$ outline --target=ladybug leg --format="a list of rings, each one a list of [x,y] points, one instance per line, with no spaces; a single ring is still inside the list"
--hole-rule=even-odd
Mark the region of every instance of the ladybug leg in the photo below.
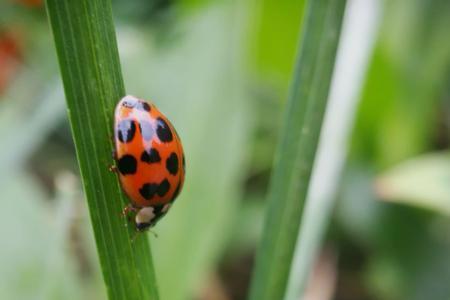
[[[112,155],[113,160],[117,161],[117,153],[116,149],[113,149],[111,153]]]
[[[128,204],[128,205],[124,207],[121,213],[121,215],[122,217],[127,219],[128,222],[125,225],[127,228],[129,222],[133,222],[132,217],[131,219],[130,213],[136,213],[138,212],[138,208],[135,207],[130,204]]]
[[[117,174],[118,173],[118,169],[116,165],[110,165],[109,167],[109,171]]]
[[[129,219],[129,215],[131,212],[136,213],[137,213],[138,209],[139,208],[134,207],[134,206],[130,204],[126,206],[125,206],[123,210],[122,211],[122,217],[128,217]]]
[[[152,234],[153,234],[155,238],[158,238],[158,234],[154,231],[150,229],[148,231]]]
[[[118,169],[116,165],[114,163],[109,166],[109,171],[116,173],[118,173]],[[116,161],[117,163],[117,153],[115,149],[113,149],[112,152],[112,157],[115,163]]]

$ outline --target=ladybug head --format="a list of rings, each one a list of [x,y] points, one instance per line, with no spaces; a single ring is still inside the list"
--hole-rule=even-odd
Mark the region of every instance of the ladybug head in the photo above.
[[[148,229],[154,225],[154,220],[156,216],[154,212],[154,208],[152,207],[145,207],[140,209],[136,215],[135,220],[136,230],[139,231],[144,231]]]

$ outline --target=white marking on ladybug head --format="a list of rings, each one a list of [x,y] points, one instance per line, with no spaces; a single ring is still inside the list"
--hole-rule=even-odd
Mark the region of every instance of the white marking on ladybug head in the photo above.
[[[144,207],[143,209],[142,207],[136,215],[135,220],[136,224],[151,223],[155,216],[153,207]]]

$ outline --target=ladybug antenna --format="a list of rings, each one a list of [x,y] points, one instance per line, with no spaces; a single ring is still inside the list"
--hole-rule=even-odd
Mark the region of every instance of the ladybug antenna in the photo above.
[[[150,229],[148,231],[152,234],[153,234],[155,238],[158,238],[158,234],[154,231]]]

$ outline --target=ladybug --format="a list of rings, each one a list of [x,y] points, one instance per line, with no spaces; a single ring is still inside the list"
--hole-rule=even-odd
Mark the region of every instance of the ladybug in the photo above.
[[[130,198],[130,204],[124,208],[123,214],[127,216],[131,210],[136,213],[134,222],[137,231],[144,231],[152,227],[166,214],[183,187],[185,175],[185,157],[180,139],[172,124],[154,105],[136,97],[128,95],[122,98],[118,103],[115,109],[114,131],[116,168],[118,172],[121,185],[125,193]]]

